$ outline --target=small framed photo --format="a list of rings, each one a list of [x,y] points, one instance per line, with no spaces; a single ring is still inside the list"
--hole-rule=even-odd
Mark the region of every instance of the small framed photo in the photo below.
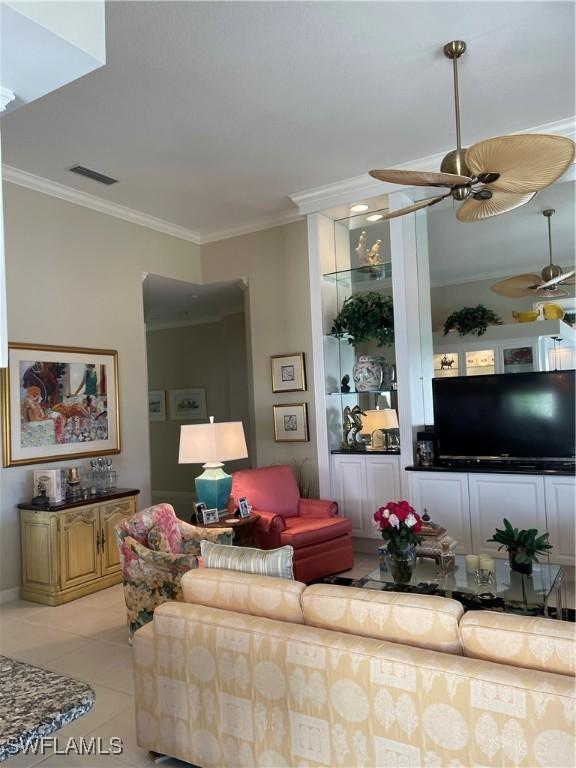
[[[148,395],[149,413],[149,421],[162,422],[166,421],[165,392],[163,389],[158,391],[149,391]]]
[[[170,390],[169,394],[170,410],[170,419],[179,421],[200,420],[207,419],[207,415],[206,392],[205,388],[191,388],[187,389],[180,389]]]
[[[219,516],[218,509],[214,508],[212,509],[203,509],[202,516],[204,525],[208,525],[214,523],[219,523]]]
[[[308,431],[307,408],[307,403],[297,403],[299,404],[273,405],[274,432],[275,442],[305,442],[309,440]]]
[[[248,501],[246,497],[240,497],[238,503],[238,509],[240,518],[246,518],[250,516],[250,510]]]
[[[194,504],[195,516],[195,521],[199,524],[203,522],[204,518],[204,513],[207,509],[207,505],[203,502],[199,502]]]
[[[291,354],[271,356],[272,386],[272,392],[285,392],[306,391],[306,381],[304,353],[295,353]]]

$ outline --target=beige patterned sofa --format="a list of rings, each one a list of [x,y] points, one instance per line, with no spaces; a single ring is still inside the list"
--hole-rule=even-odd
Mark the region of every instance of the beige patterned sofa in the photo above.
[[[434,768],[573,766],[575,749],[574,624],[484,612],[463,613],[460,603],[445,598],[378,592],[326,585],[306,586],[297,582],[211,569],[191,571],[181,579],[185,603],[167,602],[155,611],[154,620],[134,636],[135,690],[138,744],[145,749],[173,756],[203,768],[263,768],[327,766]]]

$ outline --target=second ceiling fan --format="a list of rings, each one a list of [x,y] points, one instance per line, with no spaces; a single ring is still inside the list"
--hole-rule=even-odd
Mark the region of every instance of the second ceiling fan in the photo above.
[[[543,134],[525,134],[496,137],[479,142],[468,148],[462,148],[460,117],[458,77],[458,60],[466,50],[466,42],[457,40],[444,45],[444,55],[453,61],[453,66],[457,148],[446,155],[441,163],[440,172],[401,170],[371,170],[369,175],[381,181],[411,186],[444,187],[449,190],[438,197],[419,201],[409,206],[384,214],[383,219],[395,218],[438,203],[450,197],[457,201],[464,201],[455,214],[461,222],[479,221],[514,209],[530,201],[536,193],[555,182],[566,170],[575,159],[575,143],[567,137]]]

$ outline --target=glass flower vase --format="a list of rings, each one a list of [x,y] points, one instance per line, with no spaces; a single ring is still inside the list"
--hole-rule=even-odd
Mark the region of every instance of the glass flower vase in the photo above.
[[[392,554],[387,547],[382,551],[386,562],[388,571],[390,572],[395,583],[400,584],[406,584],[410,583],[414,569],[416,565],[416,549],[415,545],[411,544],[405,547],[398,549]]]

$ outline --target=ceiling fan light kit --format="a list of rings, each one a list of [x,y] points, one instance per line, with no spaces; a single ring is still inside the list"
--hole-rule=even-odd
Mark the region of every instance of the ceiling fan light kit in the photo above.
[[[456,148],[448,153],[442,160],[439,173],[388,169],[369,171],[372,177],[385,182],[411,186],[446,187],[450,190],[443,195],[385,214],[384,219],[395,218],[439,202],[449,197],[462,203],[456,214],[459,221],[468,223],[485,219],[510,211],[529,202],[535,194],[555,182],[575,160],[575,143],[567,137],[539,134],[527,134],[496,137],[479,142],[468,148],[462,148],[458,71],[458,61],[467,49],[465,41],[453,40],[443,47],[444,55],[453,62],[454,98],[456,133]]]

